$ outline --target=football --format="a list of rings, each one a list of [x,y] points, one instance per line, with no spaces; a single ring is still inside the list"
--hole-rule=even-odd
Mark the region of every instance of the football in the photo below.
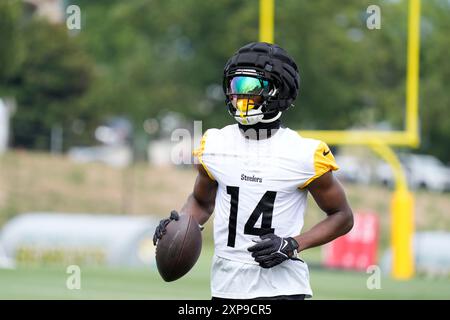
[[[158,242],[156,249],[156,260],[157,268],[162,278],[168,282],[176,280],[188,273],[195,264],[200,256],[202,244],[202,237],[200,228],[197,222],[192,216],[185,214],[181,214],[178,221],[173,220],[166,226],[166,232]]]

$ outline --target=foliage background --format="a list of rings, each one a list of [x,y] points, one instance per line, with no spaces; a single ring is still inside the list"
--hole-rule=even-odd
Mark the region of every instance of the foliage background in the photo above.
[[[64,5],[76,4],[81,8],[82,28],[78,33],[68,32],[65,24],[55,25],[28,13],[23,2],[18,0],[3,0],[0,5],[0,96],[15,96],[19,108],[13,119],[13,145],[36,149],[48,149],[50,129],[56,125],[65,128],[65,148],[74,144],[92,144],[94,127],[112,116],[123,115],[133,121],[135,137],[150,139],[141,126],[146,118],[162,118],[168,112],[178,112],[187,120],[200,119],[204,121],[204,128],[227,125],[233,120],[226,113],[221,90],[222,70],[226,61],[239,47],[258,38],[258,1],[223,1],[171,0],[163,1],[141,0],[120,1],[114,0],[82,0],[64,1]],[[327,0],[305,1],[276,1],[276,43],[288,50],[298,63],[301,71],[301,92],[295,107],[284,117],[286,124],[295,129],[338,129],[359,128],[402,129],[404,122],[407,20],[407,0],[349,0],[337,3]],[[450,62],[446,55],[450,48],[450,18],[450,3],[445,0],[422,0],[420,79],[421,152],[433,154],[448,163],[450,159],[450,131],[449,120]],[[372,4],[380,5],[382,17],[380,30],[369,30],[366,26],[366,8]]]

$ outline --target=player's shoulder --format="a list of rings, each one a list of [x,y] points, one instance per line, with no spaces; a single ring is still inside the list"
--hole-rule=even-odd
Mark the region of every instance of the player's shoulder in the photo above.
[[[238,125],[236,124],[232,124],[219,128],[210,128],[206,130],[206,133],[210,133],[214,135],[224,135],[231,134],[235,133],[238,129]]]
[[[283,139],[287,145],[283,148],[295,159],[299,162],[298,165],[307,171],[308,168],[317,173],[329,170],[336,170],[339,168],[329,147],[324,141],[317,139],[303,137],[297,132],[287,128]]]
[[[223,146],[230,142],[234,140],[236,135],[239,130],[237,124],[235,125],[229,125],[222,128],[210,128],[205,131],[202,138],[200,143],[202,150],[206,151],[206,153],[214,153],[222,151]]]
[[[323,141],[316,139],[303,137],[300,133],[289,128],[284,128],[285,133],[283,137],[285,142],[286,143],[298,153],[303,155],[308,154],[314,154],[319,147],[327,145]]]
[[[289,146],[294,150],[294,156],[301,171],[307,175],[308,179],[304,182],[300,188],[302,189],[308,186],[313,181],[329,171],[338,170],[339,168],[330,149],[326,143],[317,139],[302,137],[299,133],[289,129],[286,133],[286,141],[290,140],[294,145]]]
[[[231,138],[239,129],[237,124],[231,124],[233,125],[228,125],[222,128],[210,128],[206,130],[204,134],[205,140],[211,141],[212,140],[218,142],[218,140],[222,140]]]

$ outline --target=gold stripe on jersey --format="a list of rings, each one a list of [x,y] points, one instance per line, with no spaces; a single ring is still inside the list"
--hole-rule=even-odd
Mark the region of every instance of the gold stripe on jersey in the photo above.
[[[314,175],[305,182],[300,188],[301,189],[307,187],[310,183],[316,179],[329,171],[334,170],[338,170],[339,168],[331,151],[327,144],[321,141],[318,146],[315,152],[314,157],[314,171],[315,169]]]
[[[207,133],[205,133],[201,139],[199,148],[193,151],[192,154],[197,157],[199,161],[207,173],[210,179],[215,180],[213,176],[205,164],[202,158],[203,157],[204,149],[205,149],[206,139]]]

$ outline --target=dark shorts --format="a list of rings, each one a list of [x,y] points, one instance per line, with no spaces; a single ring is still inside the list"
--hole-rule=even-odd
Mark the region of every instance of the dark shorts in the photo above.
[[[251,299],[244,299],[247,300],[305,300],[305,296],[304,294],[301,294],[297,295],[284,295],[268,297],[259,297]],[[211,301],[212,300],[219,301],[231,301],[242,300],[240,299],[229,299],[216,297],[212,297]]]

